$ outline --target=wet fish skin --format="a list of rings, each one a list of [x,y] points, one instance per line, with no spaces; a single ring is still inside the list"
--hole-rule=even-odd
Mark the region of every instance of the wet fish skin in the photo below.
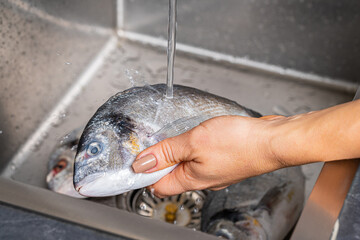
[[[81,132],[81,129],[75,129],[75,130],[64,136],[61,140],[55,147],[50,156],[48,164],[48,173],[46,178],[46,182],[49,189],[56,192],[77,198],[85,198],[81,195],[74,189],[72,182],[73,176],[73,164],[76,153],[76,151]]]
[[[224,190],[210,193],[205,201],[202,211],[202,217],[201,230],[217,236],[221,236],[226,239],[283,239],[293,227],[301,212],[304,202],[304,195],[305,179],[300,167],[292,167],[294,168],[283,169],[251,178],[231,186]]]
[[[134,173],[131,166],[138,153],[150,146],[166,138],[178,135],[196,126],[201,122],[216,116],[229,115],[260,117],[261,115],[251,110],[245,108],[233,101],[193,88],[178,85],[174,85],[174,96],[171,100],[164,97],[166,87],[164,83],[150,86],[132,88],[119,93],[112,97],[100,107],[90,120],[85,128],[80,140],[74,166],[74,186],[79,193],[86,196],[108,196],[120,194],[131,190],[151,185],[173,170],[174,166],[151,174]]]

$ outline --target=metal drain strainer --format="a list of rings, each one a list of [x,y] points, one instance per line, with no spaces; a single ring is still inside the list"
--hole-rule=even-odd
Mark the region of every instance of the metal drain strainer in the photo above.
[[[151,194],[145,189],[140,189],[118,196],[117,201],[118,207],[138,214],[147,217],[164,221],[166,222],[199,230],[201,221],[201,210],[203,206],[204,200],[206,197],[206,192],[202,191],[191,191],[177,195],[161,199]]]

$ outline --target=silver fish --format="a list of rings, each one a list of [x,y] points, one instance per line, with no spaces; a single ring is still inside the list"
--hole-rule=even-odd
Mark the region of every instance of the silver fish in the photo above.
[[[299,166],[291,168],[283,169],[274,172],[251,178],[245,180],[220,191],[210,193],[205,201],[202,213],[202,217],[201,230],[208,233],[230,240],[241,239],[248,240],[246,239],[273,240],[284,239],[292,228],[300,215],[304,202],[304,189],[305,179]]]
[[[106,196],[115,195],[150,185],[156,182],[175,168],[174,166],[150,174],[134,173],[131,166],[137,154],[148,147],[166,138],[178,135],[187,131],[204,121],[213,117],[224,115],[234,115],[260,117],[260,114],[243,107],[235,102],[197,89],[178,85],[174,85],[174,95],[172,99],[168,99],[164,95],[166,87],[163,83],[149,86],[132,88],[119,93],[112,97],[98,109],[85,128],[80,140],[74,166],[74,186],[81,195],[88,196]]]
[[[81,195],[73,188],[73,165],[77,147],[81,132],[81,129],[76,129],[62,138],[58,144],[53,150],[48,163],[48,173],[46,179],[47,184],[49,189],[56,192],[78,198],[85,198]]]

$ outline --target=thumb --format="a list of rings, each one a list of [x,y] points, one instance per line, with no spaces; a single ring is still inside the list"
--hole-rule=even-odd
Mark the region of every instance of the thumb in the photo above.
[[[190,149],[188,146],[189,133],[188,132],[178,136],[166,139],[146,149],[138,155],[136,159],[132,165],[134,172],[138,173],[142,173],[144,172],[149,173],[163,169],[174,165],[187,160],[190,153]]]

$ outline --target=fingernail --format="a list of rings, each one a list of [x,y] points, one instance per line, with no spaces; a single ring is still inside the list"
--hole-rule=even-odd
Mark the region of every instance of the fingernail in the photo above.
[[[155,156],[150,154],[151,155],[147,155],[133,162],[132,167],[135,173],[142,173],[156,166],[157,161],[156,160]]]

